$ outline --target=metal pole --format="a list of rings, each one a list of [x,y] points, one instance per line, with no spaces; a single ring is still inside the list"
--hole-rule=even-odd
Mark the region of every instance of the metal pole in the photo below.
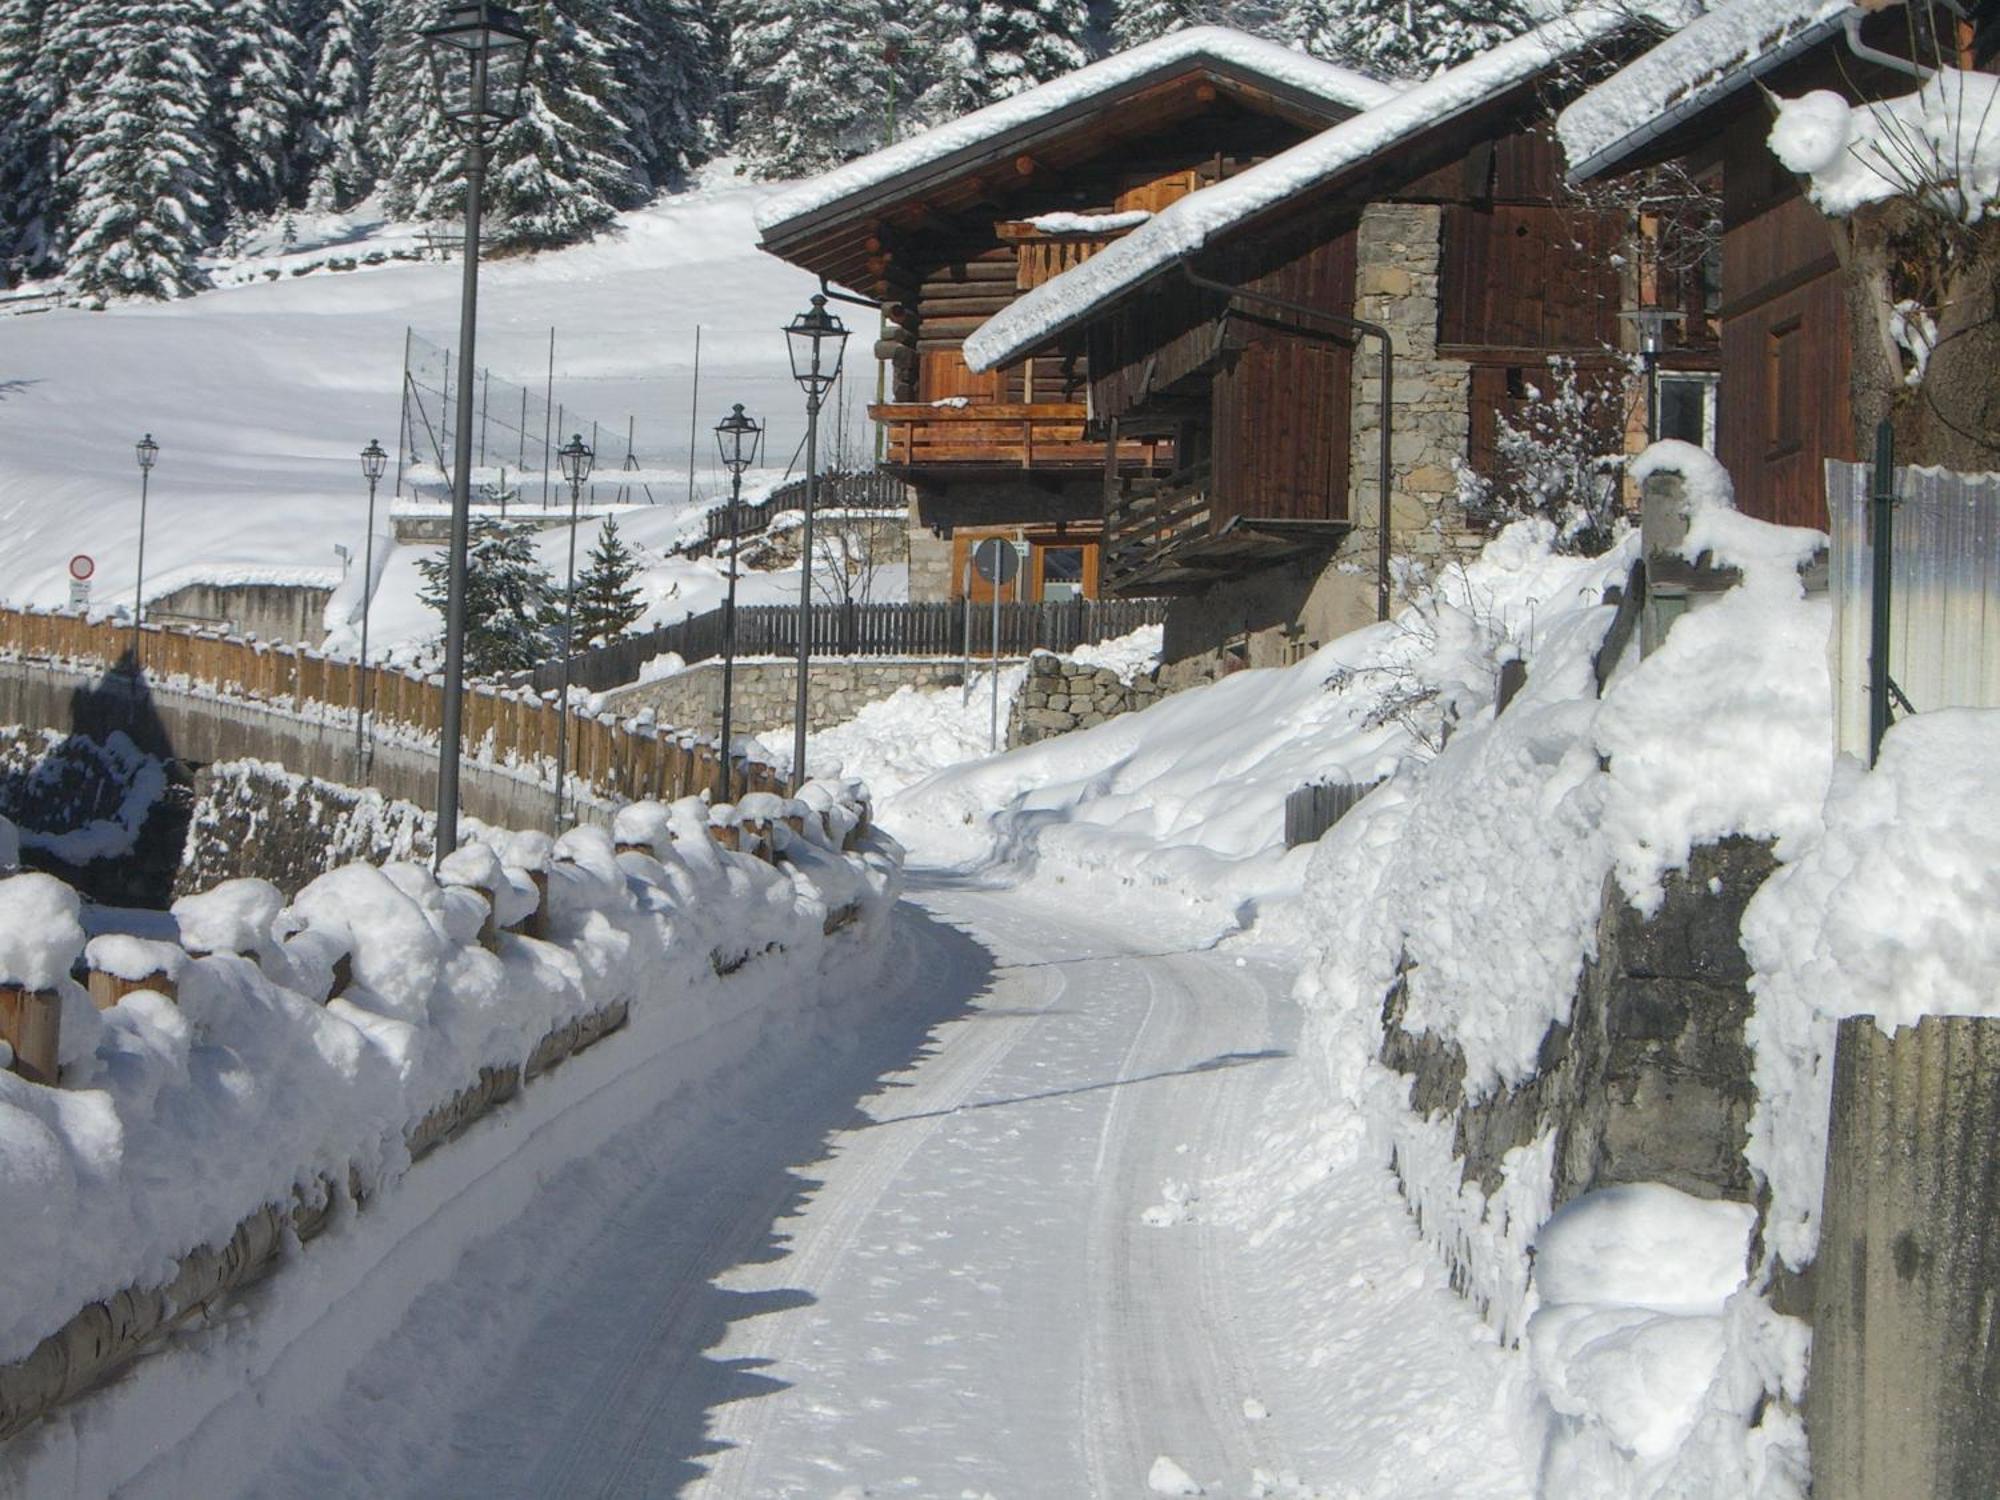
[[[567,728],[569,716],[573,645],[578,516],[582,486],[580,479],[571,478],[572,506],[569,531],[568,564],[560,687],[555,794],[555,832],[561,834],[563,826],[563,811],[567,758]]]
[[[806,449],[806,482],[801,563],[801,582],[793,764],[793,790],[804,783],[807,728],[814,514],[816,496],[817,430],[820,405],[817,383],[820,367],[819,343],[813,343],[811,372],[814,382],[808,393]]]
[[[555,359],[556,329],[553,325],[550,331],[549,354],[545,395],[544,465],[542,473],[542,507],[547,510],[549,502],[551,438],[550,418],[554,411],[553,392],[553,371]]]
[[[367,530],[364,540],[364,571],[361,586],[363,594],[362,621],[356,692],[356,743],[355,772],[358,785],[365,775],[368,761],[366,746],[366,717],[369,699],[368,654],[370,609],[372,604],[372,555],[377,481],[370,476]]]
[[[736,645],[737,548],[738,544],[741,471],[732,467],[729,509],[729,570],[724,616],[724,662],[721,711],[721,740],[718,773],[718,803],[728,803],[731,799],[733,723],[733,668]]]
[[[1893,548],[1893,516],[1895,503],[1894,442],[1892,425],[1886,419],[1877,426],[1871,514],[1872,571],[1869,679],[1869,762],[1872,767],[1878,759],[1881,744],[1891,722],[1889,655],[1890,645]]]
[[[132,653],[133,672],[137,674],[142,660],[143,580],[144,553],[149,491],[150,468],[142,467],[142,497],[135,579],[135,594]]]
[[[998,577],[993,582],[991,616],[992,652],[991,668],[992,674],[992,697],[989,732],[989,753],[997,752],[997,739],[999,688],[1000,635],[1000,595],[1003,587]]]
[[[490,392],[490,370],[482,370],[481,377],[479,460],[479,465],[483,468],[486,464],[486,455],[488,412]]]
[[[403,364],[403,381],[400,391],[402,408],[399,414],[399,437],[395,483],[392,493],[398,499],[402,498],[403,475],[406,440],[410,449],[415,449],[409,414],[410,375],[409,366],[413,330],[406,324],[405,354]]]
[[[698,428],[700,355],[702,327],[698,323],[695,328],[695,336],[693,370],[693,388],[690,407],[690,446],[687,499],[691,507],[695,498],[695,475]]]
[[[485,107],[486,65],[483,58],[474,63],[472,81],[472,125],[467,134],[467,174],[462,285],[457,426],[454,437],[453,501],[449,544],[446,649],[442,702],[435,858],[439,863],[456,849],[459,806],[459,771],[465,648],[470,505],[472,384],[462,373],[473,366],[477,299],[477,269],[485,153],[477,122]]]
[[[967,559],[962,571],[962,644],[964,664],[961,707],[969,705],[971,682],[970,664],[971,658],[971,611],[970,582],[972,575],[972,549],[968,546]]]

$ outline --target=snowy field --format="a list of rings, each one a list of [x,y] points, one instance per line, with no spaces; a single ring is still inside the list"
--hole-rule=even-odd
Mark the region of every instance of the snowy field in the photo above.
[[[318,256],[274,252],[224,269],[217,289],[180,302],[120,304],[98,313],[72,308],[0,320],[0,599],[53,606],[67,600],[66,561],[80,551],[95,557],[94,605],[130,604],[136,558],[139,477],[132,444],[149,431],[161,447],[151,483],[145,568],[149,582],[267,576],[274,567],[339,577],[338,543],[361,559],[367,497],[357,455],[371,438],[395,450],[406,328],[455,351],[460,277],[458,261],[288,275],[287,266]],[[619,517],[624,538],[656,556],[727,491],[710,428],[737,402],[768,423],[767,472],[747,476],[751,498],[782,476],[803,434],[805,416],[780,329],[817,288],[812,278],[756,250],[752,212],[775,188],[742,186],[719,164],[706,188],[620,217],[617,232],[587,246],[481,266],[478,363],[540,393],[556,329],[555,400],[615,422],[636,415],[645,447],[682,475],[693,421],[695,505],[682,478]],[[435,617],[416,603],[418,548],[377,549],[380,580],[370,649],[389,650],[435,630]],[[714,607],[724,586],[713,564],[676,562],[651,570],[644,583],[653,621]],[[406,228],[356,219],[309,228],[352,237],[335,248],[347,256],[405,243]],[[854,318],[856,375],[840,395],[856,427],[874,385],[864,317]],[[745,603],[796,598],[797,571],[750,578]],[[565,536],[544,534],[541,557],[561,577]],[[603,467],[616,467],[623,431],[600,435]],[[353,610],[355,576],[333,604],[336,619]],[[699,399],[694,409],[696,325],[701,326]]]

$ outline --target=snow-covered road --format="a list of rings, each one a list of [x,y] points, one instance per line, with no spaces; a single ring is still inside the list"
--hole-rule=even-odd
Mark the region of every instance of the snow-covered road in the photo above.
[[[504,1232],[481,1240],[356,1367],[333,1404],[298,1420],[274,1466],[245,1490],[259,1496],[976,1497],[1140,1496],[1174,1492],[1183,1472],[1213,1495],[1517,1496],[1529,1485],[1509,1437],[1504,1363],[1419,1251],[1384,1176],[1374,1171],[1316,1193],[1306,1215],[1246,1207],[1226,1184],[1270,1181],[1265,1101],[1300,1067],[1286,967],[1224,952],[1188,951],[1048,898],[914,871],[888,981],[902,992],[895,1016],[799,1076],[736,1079],[724,1094],[676,1104],[541,1188]],[[697,1108],[713,1124],[691,1143],[675,1123]]]

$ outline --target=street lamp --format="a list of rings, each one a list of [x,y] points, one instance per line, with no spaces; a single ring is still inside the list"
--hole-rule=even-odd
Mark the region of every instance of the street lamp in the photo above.
[[[1657,440],[1659,435],[1659,360],[1664,348],[1664,336],[1667,325],[1683,321],[1685,314],[1681,311],[1651,304],[1618,313],[1619,318],[1636,323],[1639,339],[1639,349],[1645,368],[1647,387],[1647,439],[1649,444]]]
[[[135,676],[139,669],[142,657],[143,570],[150,473],[157,459],[159,448],[148,431],[135,447],[136,458],[142,477],[141,510],[138,539],[138,552],[135,573],[135,598],[133,620],[132,663]]]
[[[366,717],[369,701],[368,655],[369,621],[372,602],[372,552],[377,486],[385,471],[388,456],[377,440],[372,439],[360,455],[361,468],[368,485],[368,507],[364,549],[364,568],[360,585],[363,596],[359,659],[356,676],[356,726],[355,771],[357,785],[365,776],[368,760],[366,745]]]
[[[814,294],[809,309],[796,317],[785,329],[794,376],[807,395],[806,483],[801,561],[802,571],[799,619],[793,772],[793,787],[804,782],[808,703],[808,673],[811,627],[811,583],[817,472],[817,421],[823,398],[838,378],[848,331],[836,316],[827,311],[825,295]],[[822,346],[831,343],[830,364],[825,358]]]
[[[756,463],[765,429],[746,415],[743,405],[739,402],[715,429],[721,461],[731,474],[731,495],[729,505],[729,572],[724,617],[724,667],[722,693],[717,803],[731,801],[733,661],[736,641],[737,552],[742,473]]]
[[[480,220],[486,149],[500,129],[518,118],[534,38],[512,11],[489,0],[470,0],[450,6],[443,19],[425,31],[440,109],[465,139],[466,190],[456,427],[454,435],[453,506],[448,557],[447,618],[437,806],[436,859],[441,860],[456,848],[465,639],[465,605],[469,524],[474,355]]]
[[[561,470],[572,491],[566,596],[561,669],[555,795],[555,832],[561,833],[567,758],[567,725],[569,716],[575,606],[577,536],[581,489],[591,473],[594,462],[594,450],[583,442],[579,432],[558,453]]]

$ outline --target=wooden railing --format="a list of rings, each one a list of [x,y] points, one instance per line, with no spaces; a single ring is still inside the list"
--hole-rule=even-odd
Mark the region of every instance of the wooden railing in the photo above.
[[[1123,478],[1107,509],[1104,560],[1107,587],[1118,588],[1120,581],[1187,542],[1210,534],[1210,466],[1201,464],[1161,479],[1135,477]]]
[[[138,649],[145,676],[165,686],[188,686],[302,716],[353,715],[357,695],[356,664],[306,649],[215,634],[167,630],[148,625]],[[678,729],[572,710],[569,734],[570,773],[608,799],[672,799],[701,792],[715,784],[718,749],[715,740]],[[463,697],[462,738],[467,754],[497,765],[538,769],[555,758],[558,719],[555,705],[536,692],[472,684]],[[0,652],[29,660],[130,672],[134,642],[131,627],[88,620],[74,614],[0,608]],[[439,734],[442,722],[442,677],[374,666],[369,674],[371,733],[383,738],[428,740]],[[785,792],[785,778],[767,762],[738,760],[738,774],[750,791]]]
[[[903,511],[909,502],[903,479],[878,470],[851,474],[832,474],[820,477],[815,495],[815,509]],[[739,505],[735,526],[738,536],[746,538],[766,530],[778,514],[804,508],[806,484],[801,478],[774,489],[764,501]],[[694,557],[708,556],[727,540],[731,527],[728,504],[724,503],[705,512],[705,534],[680,546],[681,554]]]
[[[966,653],[965,612],[961,602],[821,605],[813,608],[810,627],[812,652],[819,656],[952,657]],[[1063,653],[1164,621],[1166,605],[1162,600],[1078,600],[1000,605],[1000,654],[1025,655],[1039,648]],[[595,692],[638,680],[642,663],[670,651],[690,665],[721,656],[725,640],[725,612],[719,609],[606,645],[571,659],[571,682]],[[737,612],[737,655],[744,657],[796,655],[798,644],[798,611],[793,605],[741,606]],[[973,655],[991,655],[991,606],[974,607],[971,646]],[[560,662],[537,668],[531,681],[539,689],[550,689],[562,679]]]
[[[970,402],[962,407],[921,404],[883,404],[869,407],[869,417],[887,427],[883,464],[900,469],[922,469],[930,466],[1093,469],[1106,463],[1105,444],[1085,438],[1086,407],[1070,403],[1007,404]],[[1116,460],[1122,465],[1161,467],[1171,463],[1172,438],[1151,437],[1120,440]]]

